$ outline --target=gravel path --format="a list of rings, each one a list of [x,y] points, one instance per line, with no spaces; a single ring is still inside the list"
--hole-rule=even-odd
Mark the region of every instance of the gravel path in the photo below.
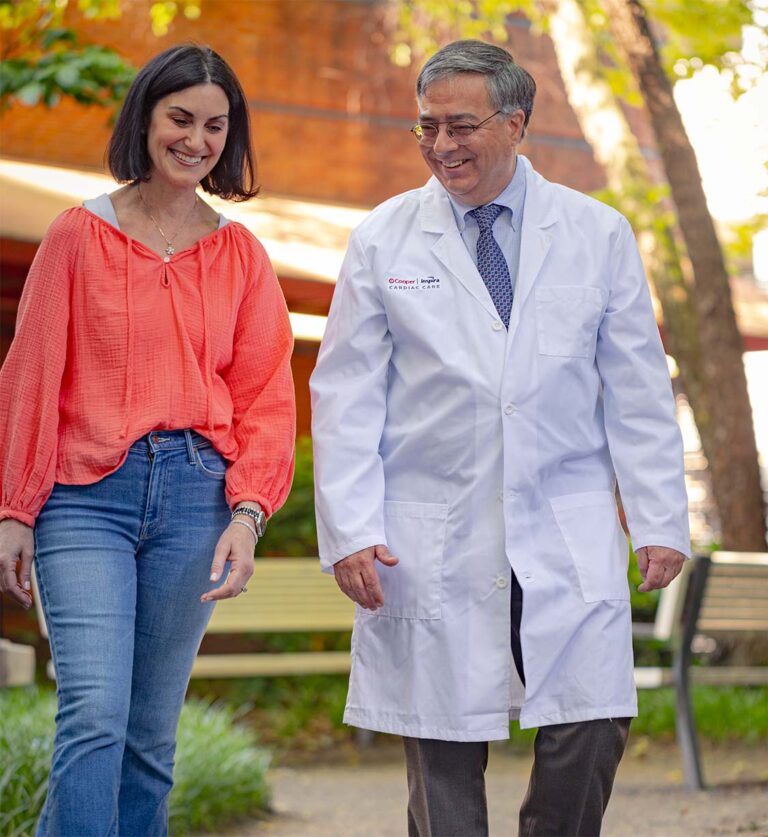
[[[710,749],[703,753],[708,781],[717,785],[711,790],[695,793],[684,790],[677,750],[671,746],[648,745],[642,740],[632,745],[621,766],[603,828],[603,837],[691,837],[738,834],[768,837],[768,748]],[[229,834],[234,837],[405,837],[406,790],[404,772],[398,750],[386,745],[383,753],[365,753],[360,764],[329,764],[276,768],[271,772],[275,814],[268,819],[249,823]],[[517,812],[527,784],[531,756],[516,754],[506,747],[493,746],[487,776],[491,836],[516,835]]]

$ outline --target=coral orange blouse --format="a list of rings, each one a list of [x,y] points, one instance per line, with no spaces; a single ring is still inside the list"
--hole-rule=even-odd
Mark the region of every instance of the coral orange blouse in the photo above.
[[[132,442],[153,429],[192,429],[206,437],[229,462],[225,488],[231,506],[243,500],[258,501],[269,516],[284,502],[292,482],[295,433],[295,400],[290,366],[292,336],[284,299],[264,248],[245,227],[232,221],[165,261],[156,253],[81,206],[62,213],[53,223],[34,260],[20,301],[15,338],[0,374],[0,519],[13,517],[31,526],[56,483],[91,484],[120,468]]]

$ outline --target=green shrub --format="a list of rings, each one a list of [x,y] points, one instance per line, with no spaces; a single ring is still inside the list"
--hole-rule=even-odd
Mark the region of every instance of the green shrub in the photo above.
[[[0,693],[0,834],[10,837],[32,834],[47,792],[47,777],[53,749],[53,734],[56,703],[54,694],[30,689],[3,689]]]
[[[170,833],[184,834],[194,831],[217,831],[225,824],[239,818],[258,815],[267,809],[270,799],[270,792],[265,777],[270,758],[266,751],[257,748],[255,731],[243,726],[234,726],[235,712],[226,706],[193,700],[186,703],[182,713],[178,733],[174,786],[170,799]]]
[[[718,743],[736,741],[748,743],[768,742],[768,687],[725,687],[693,686],[692,693],[695,719],[698,732],[703,739]],[[639,716],[632,723],[632,734],[656,737],[672,737],[675,732],[675,697],[673,688],[654,690],[640,690],[638,694],[639,704]]]
[[[214,695],[219,699],[235,705],[241,705],[247,702],[252,706],[246,717],[248,723],[256,729],[260,740],[280,754],[289,751],[293,754],[316,752],[349,742],[354,737],[354,731],[343,724],[342,720],[347,693],[348,676],[340,674],[315,674],[317,675],[266,677],[220,680],[192,681],[190,688],[194,694],[207,697]]]
[[[270,519],[266,534],[259,542],[256,548],[256,556],[295,557],[317,557],[318,550],[314,511],[314,494],[312,444],[308,435],[297,439],[295,473],[291,492],[283,507]]]
[[[256,747],[255,734],[252,730],[234,725],[235,715],[233,709],[191,700],[184,707],[180,720],[174,777],[175,783],[170,799],[170,830],[174,835],[206,830],[214,831],[240,817],[259,815],[269,804],[269,791],[265,778],[270,755]],[[32,834],[45,798],[48,772],[52,755],[56,699],[52,692],[33,689],[7,689],[0,692],[0,833],[6,837],[20,837]]]
[[[733,743],[754,744],[768,742],[768,687],[727,687],[694,686],[692,692],[696,724],[700,739],[712,743]],[[638,690],[639,715],[631,721],[631,738],[643,736],[656,740],[674,740],[676,719],[675,693],[671,687],[655,690]],[[521,730],[515,721],[510,726],[510,745],[517,749],[530,749],[537,730]]]

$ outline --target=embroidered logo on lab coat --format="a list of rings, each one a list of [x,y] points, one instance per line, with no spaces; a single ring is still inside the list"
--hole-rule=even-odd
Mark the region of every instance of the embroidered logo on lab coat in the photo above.
[[[440,288],[440,277],[430,276],[411,278],[402,278],[390,276],[387,280],[387,286],[390,291],[425,291],[436,290]]]

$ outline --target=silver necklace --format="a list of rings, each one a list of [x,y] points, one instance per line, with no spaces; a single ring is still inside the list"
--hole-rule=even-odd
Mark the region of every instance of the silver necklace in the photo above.
[[[166,247],[164,251],[166,255],[165,261],[168,261],[176,252],[172,242],[186,225],[195,210],[198,200],[197,194],[195,194],[195,198],[191,209],[180,225],[176,232],[169,238],[164,232],[160,225],[154,217],[148,205],[143,198],[139,184],[137,187],[139,197],[144,209],[152,222],[166,243]]]

